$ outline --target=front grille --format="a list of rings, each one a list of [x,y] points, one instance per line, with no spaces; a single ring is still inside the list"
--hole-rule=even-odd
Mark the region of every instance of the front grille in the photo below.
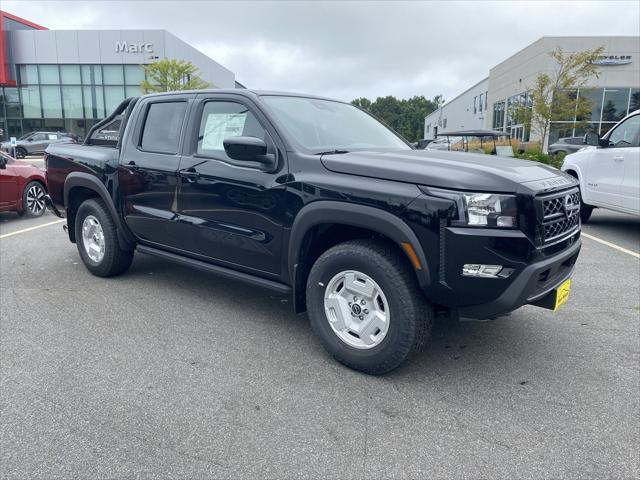
[[[579,191],[575,191],[575,192],[567,194],[563,194],[562,196],[553,198],[547,199],[543,201],[544,217],[545,220],[559,216],[564,216],[565,212],[564,208],[565,206],[565,200],[567,195],[571,196],[572,204],[579,205],[580,203]]]
[[[554,240],[563,236],[565,233],[573,231],[579,224],[579,214],[574,214],[572,217],[568,218],[563,217],[550,223],[544,223],[544,238],[546,242]]]
[[[578,189],[574,188],[542,197],[538,199],[538,236],[544,244],[556,241],[575,232],[580,227],[580,197]]]

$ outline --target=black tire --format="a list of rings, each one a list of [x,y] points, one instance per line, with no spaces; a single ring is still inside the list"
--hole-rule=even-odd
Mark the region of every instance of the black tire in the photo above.
[[[24,187],[22,198],[22,210],[20,213],[25,216],[34,218],[42,216],[46,210],[46,206],[44,202],[44,197],[46,194],[46,189],[42,183],[35,181],[31,181]]]
[[[593,210],[594,207],[584,204],[581,197],[580,214],[580,219],[582,224],[586,224],[589,220],[592,214]]]
[[[77,247],[84,264],[91,273],[97,276],[106,277],[117,275],[127,270],[131,264],[133,258],[134,250],[123,250],[118,241],[117,232],[117,228],[114,221],[102,200],[98,199],[90,199],[83,202],[78,209],[75,221],[75,234]],[[82,229],[85,219],[90,215],[97,219],[102,230],[104,239],[104,254],[100,261],[95,261],[89,257],[85,247]]]
[[[335,246],[322,254],[312,267],[307,283],[306,292],[307,309],[311,325],[326,350],[337,360],[350,368],[374,375],[384,374],[396,368],[426,343],[433,325],[433,309],[418,286],[416,278],[403,255],[393,244],[374,240],[363,239],[349,241]],[[359,271],[372,278],[382,289],[389,305],[389,330],[379,345],[369,349],[359,349],[348,344],[339,338],[330,325],[324,307],[324,297],[330,281],[336,274],[347,270]]]
[[[16,147],[15,150],[15,157],[18,159],[23,159],[25,158],[27,154],[26,150],[22,147]]]

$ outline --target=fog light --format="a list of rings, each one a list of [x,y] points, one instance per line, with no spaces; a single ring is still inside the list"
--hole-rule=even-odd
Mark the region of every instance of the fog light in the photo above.
[[[499,273],[503,270],[503,266],[499,265],[467,264],[463,265],[462,274],[464,276],[476,277],[493,278],[497,278]]]

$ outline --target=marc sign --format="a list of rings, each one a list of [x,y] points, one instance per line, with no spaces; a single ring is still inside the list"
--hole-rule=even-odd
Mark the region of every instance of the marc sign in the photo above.
[[[115,53],[153,53],[153,43],[131,43],[124,41],[116,41],[115,46]]]
[[[632,63],[632,59],[631,55],[603,55],[593,62],[593,64],[603,66],[608,66],[623,65]]]

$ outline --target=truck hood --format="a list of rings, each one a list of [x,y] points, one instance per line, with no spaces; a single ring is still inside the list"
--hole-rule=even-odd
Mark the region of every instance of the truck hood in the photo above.
[[[550,190],[575,184],[573,178],[552,167],[536,162],[512,158],[462,152],[414,150],[398,150],[396,151],[361,151],[342,154],[326,154],[321,157],[321,161],[328,170],[335,172],[397,181],[436,187],[459,190],[495,192],[511,192],[520,191],[523,187],[531,191]]]

